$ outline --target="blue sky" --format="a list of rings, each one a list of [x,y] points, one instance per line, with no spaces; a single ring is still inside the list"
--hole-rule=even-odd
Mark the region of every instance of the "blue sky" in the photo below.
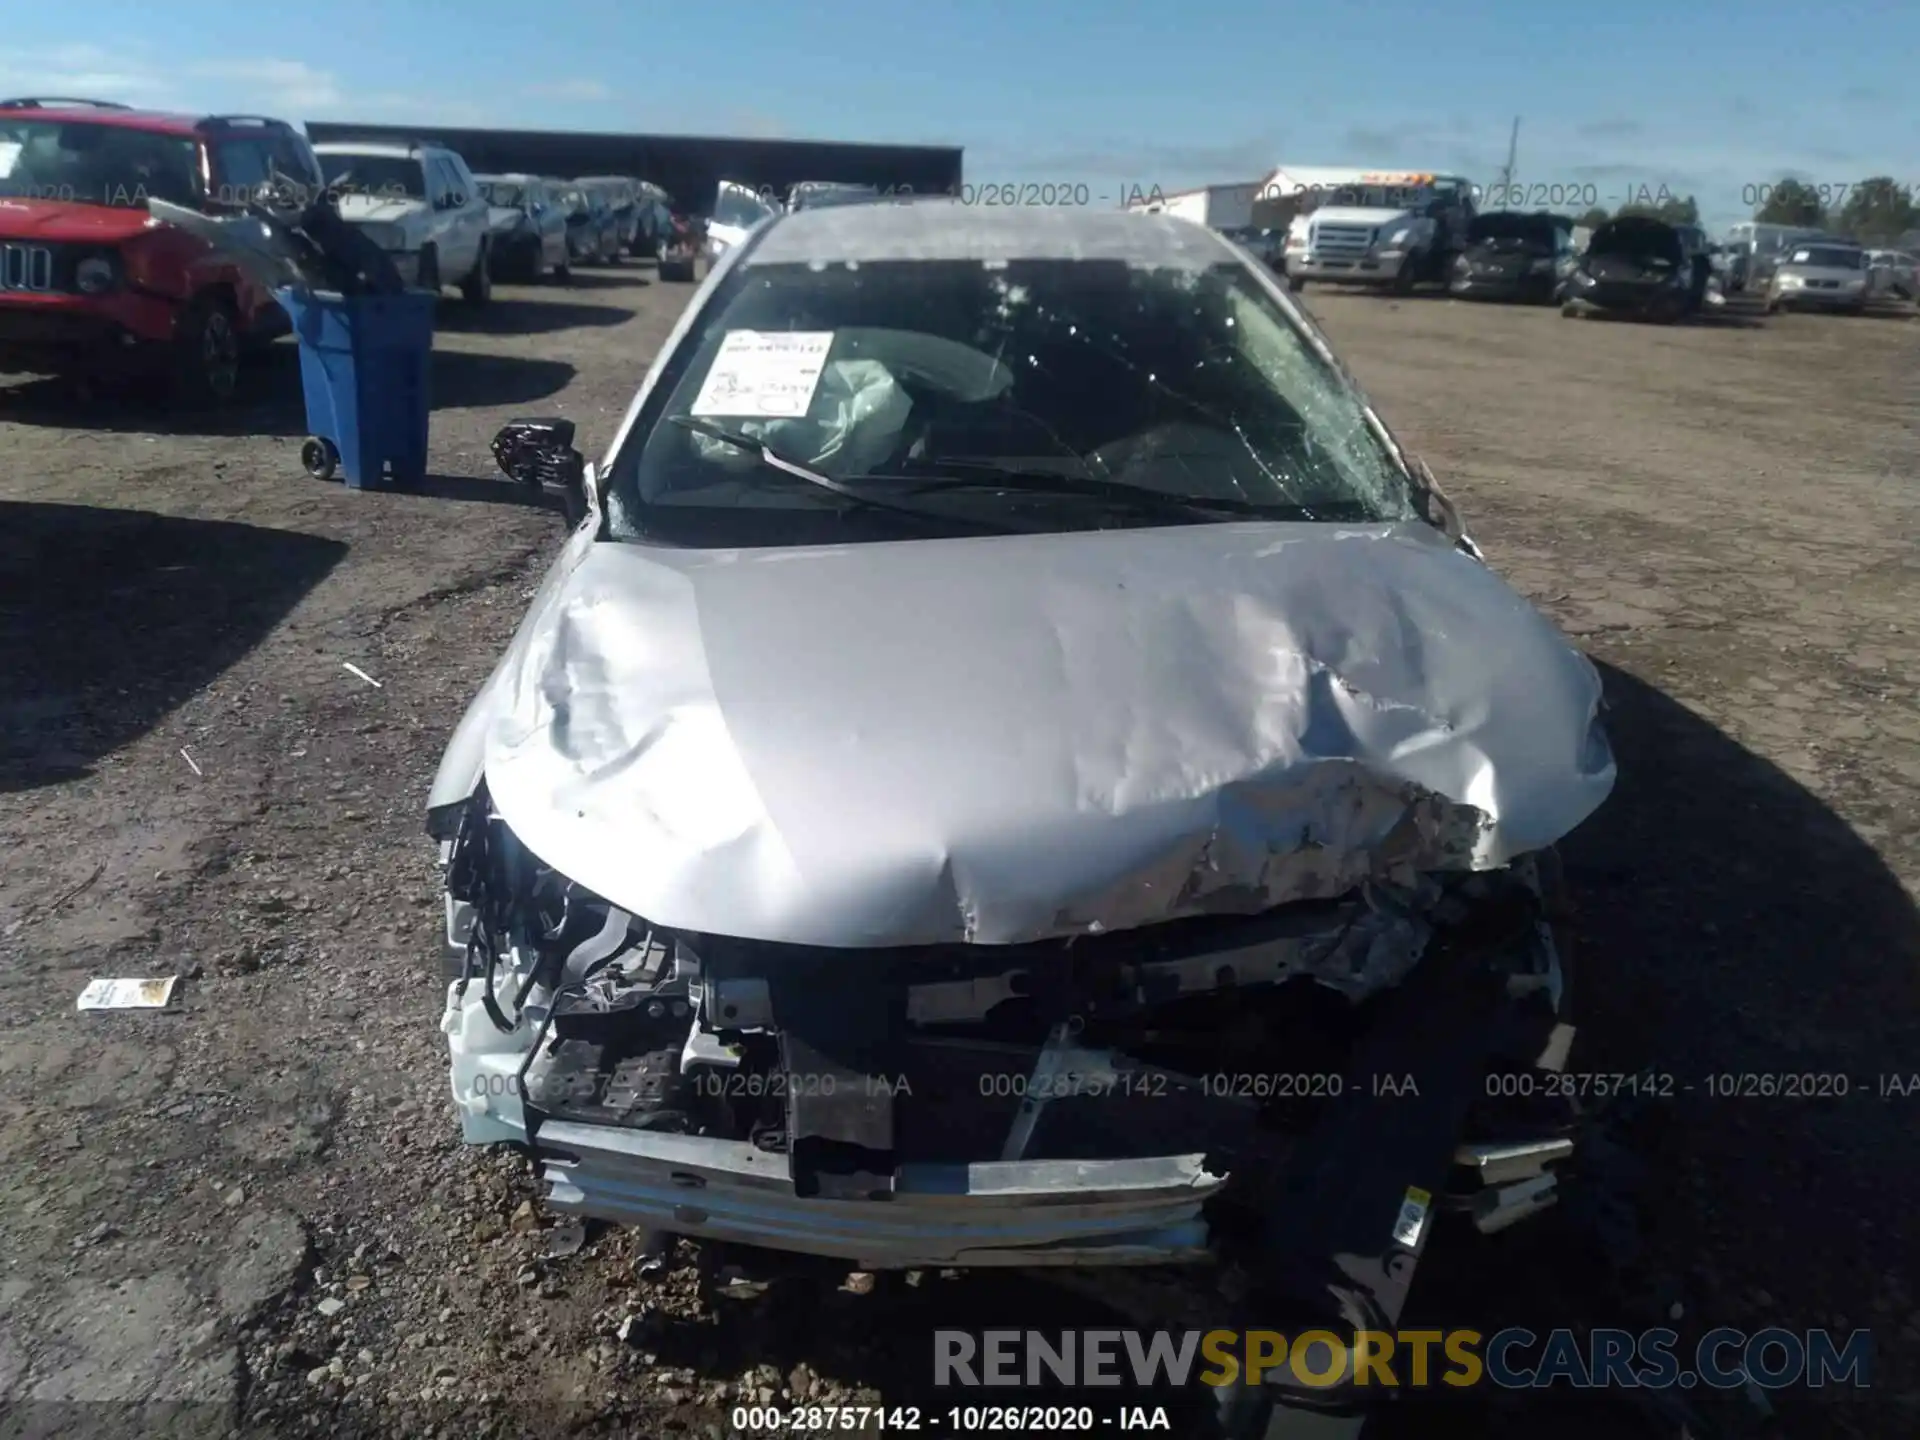
[[[1488,182],[1501,164],[1512,118],[1523,117],[1517,180],[1615,204],[1632,193],[1695,193],[1715,226],[1744,217],[1757,187],[1787,174],[1838,187],[1881,173],[1920,190],[1920,7],[1883,1],[1785,6],[1774,0],[1614,0],[1590,8],[1500,0],[1360,0],[1308,7],[1267,0],[837,0],[833,5],[726,0],[670,5],[599,0],[329,0],[325,6],[239,5],[220,0],[95,0],[80,10],[31,6],[14,13],[0,57],[0,92],[70,93],[192,108],[261,110],[291,118],[961,143],[968,179],[1077,182],[1116,202],[1123,188],[1253,180],[1278,165],[1361,164],[1454,170]]]

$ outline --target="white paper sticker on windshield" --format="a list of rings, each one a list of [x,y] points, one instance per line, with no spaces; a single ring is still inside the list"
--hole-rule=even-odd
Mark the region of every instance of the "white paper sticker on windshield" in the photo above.
[[[742,330],[728,332],[690,412],[695,416],[799,418],[808,414],[835,332],[763,332]]]

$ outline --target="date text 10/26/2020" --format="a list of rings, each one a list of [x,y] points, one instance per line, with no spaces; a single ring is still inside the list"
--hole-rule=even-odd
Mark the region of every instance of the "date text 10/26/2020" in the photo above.
[[[1082,208],[1097,206],[1125,209],[1158,204],[1180,191],[1168,191],[1159,185],[1138,182],[1031,181],[969,182],[941,188],[917,188],[906,184],[868,187],[878,200],[906,203],[917,200],[948,200],[971,206],[1010,208]],[[762,203],[773,209],[783,205],[784,195],[773,187],[762,187],[755,192]]]

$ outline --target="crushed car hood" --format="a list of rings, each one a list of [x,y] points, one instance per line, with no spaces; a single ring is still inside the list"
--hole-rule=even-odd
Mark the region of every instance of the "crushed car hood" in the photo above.
[[[753,551],[676,550],[600,542],[546,587],[497,672],[482,768],[494,803],[518,837],[550,866],[625,909],[672,928],[831,947],[1018,943],[1343,894],[1369,879],[1410,880],[1417,870],[1491,867],[1557,840],[1598,806],[1614,783],[1594,667],[1498,577],[1422,524],[1360,527],[1263,523]]]

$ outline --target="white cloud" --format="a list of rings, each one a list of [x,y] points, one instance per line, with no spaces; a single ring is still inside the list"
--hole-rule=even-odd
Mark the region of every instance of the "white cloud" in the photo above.
[[[605,83],[592,79],[574,79],[523,87],[521,93],[530,97],[568,101],[603,101],[611,98],[612,90]]]
[[[292,58],[258,57],[173,64],[136,49],[110,50],[90,45],[69,45],[40,50],[0,50],[0,92],[79,96],[188,112],[248,111],[278,116],[295,122],[321,118],[482,126],[501,118],[476,102],[423,93],[368,90],[348,83],[338,74]]]
[[[278,113],[299,119],[307,110],[339,106],[348,98],[333,73],[318,70],[303,61],[267,58],[198,62],[190,68],[193,74],[232,83],[244,93],[271,97]]]
[[[0,48],[0,92],[10,95],[25,94],[77,96],[134,103],[161,104],[172,91],[172,79],[166,72],[151,68],[137,55],[110,52],[92,45],[65,45],[41,50]]]

